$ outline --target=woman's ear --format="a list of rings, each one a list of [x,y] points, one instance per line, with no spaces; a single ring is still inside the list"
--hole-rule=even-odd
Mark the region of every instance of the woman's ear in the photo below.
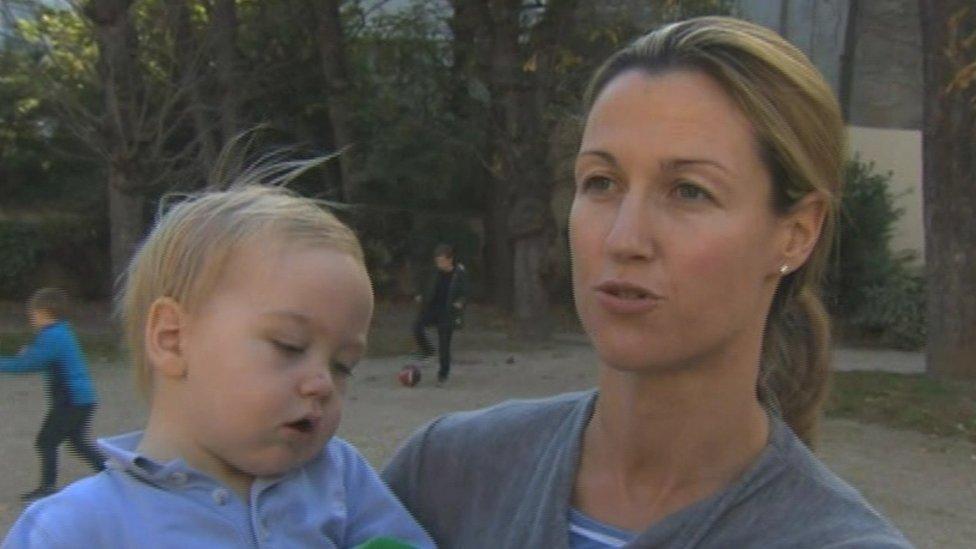
[[[784,264],[788,268],[787,272],[792,272],[796,270],[806,262],[816,245],[820,237],[827,209],[827,198],[820,193],[812,192],[796,203],[784,217],[782,221],[782,243],[779,250],[780,260],[773,268],[779,270]]]
[[[168,377],[183,378],[186,374],[186,366],[183,354],[182,342],[185,336],[185,320],[186,314],[178,302],[168,297],[164,297],[154,300],[149,309],[145,329],[145,342],[148,361],[151,369],[160,375]]]

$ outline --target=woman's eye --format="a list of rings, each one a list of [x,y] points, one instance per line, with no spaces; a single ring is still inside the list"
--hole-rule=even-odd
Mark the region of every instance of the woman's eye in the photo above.
[[[685,200],[697,201],[711,198],[710,194],[699,186],[691,183],[680,183],[676,186],[675,191],[678,197]]]
[[[581,191],[586,192],[601,194],[612,190],[614,183],[612,180],[606,177],[598,176],[594,176],[592,177],[588,177],[584,179],[581,185]]]
[[[306,350],[302,346],[289,343],[277,340],[272,340],[272,343],[275,348],[280,351],[287,354],[299,354]]]
[[[350,365],[342,362],[336,361],[331,362],[331,368],[333,372],[344,377],[348,377],[352,376],[353,372],[353,367]]]

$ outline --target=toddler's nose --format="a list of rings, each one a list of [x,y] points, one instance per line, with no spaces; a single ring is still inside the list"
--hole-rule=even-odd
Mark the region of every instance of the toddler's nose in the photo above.
[[[327,372],[320,371],[305,378],[300,385],[300,392],[302,396],[311,397],[318,397],[320,398],[328,396],[334,391],[335,387],[331,374]]]

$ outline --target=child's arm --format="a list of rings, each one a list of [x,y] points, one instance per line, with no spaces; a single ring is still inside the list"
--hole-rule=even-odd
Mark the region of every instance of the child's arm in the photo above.
[[[8,532],[0,548],[5,549],[64,549],[82,547],[87,546],[85,530],[78,521],[72,520],[72,514],[64,515],[62,506],[51,506],[48,501],[42,500],[28,507],[21,515]],[[66,533],[70,534],[66,537],[62,535]]]
[[[345,462],[345,475],[347,492],[349,498],[345,542],[347,546],[356,546],[367,542],[375,538],[389,538],[420,549],[437,547],[429,536],[404,507],[366,461],[352,446],[345,444],[348,450]]]
[[[37,549],[58,547],[54,540],[44,528],[38,525],[26,524],[22,521],[18,521],[8,533],[2,544],[2,549]]]
[[[57,342],[50,332],[42,332],[19,355],[11,357],[0,357],[0,372],[13,373],[22,373],[42,371],[48,367],[55,359],[57,351]]]

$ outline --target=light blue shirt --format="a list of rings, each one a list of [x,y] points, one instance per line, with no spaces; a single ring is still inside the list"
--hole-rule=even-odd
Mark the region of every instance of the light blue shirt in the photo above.
[[[609,549],[622,548],[637,538],[637,533],[627,531],[596,520],[583,513],[575,508],[569,508],[569,549]]]
[[[272,548],[350,548],[376,537],[391,537],[421,548],[435,547],[433,542],[393,495],[362,456],[348,443],[334,436],[319,455],[305,465],[281,475],[256,479],[250,490],[248,503],[212,478],[187,466],[180,458],[163,464],[135,452],[142,435],[141,431],[98,441],[108,460],[108,468],[28,507],[9,532],[2,548],[182,548],[247,547]]]

